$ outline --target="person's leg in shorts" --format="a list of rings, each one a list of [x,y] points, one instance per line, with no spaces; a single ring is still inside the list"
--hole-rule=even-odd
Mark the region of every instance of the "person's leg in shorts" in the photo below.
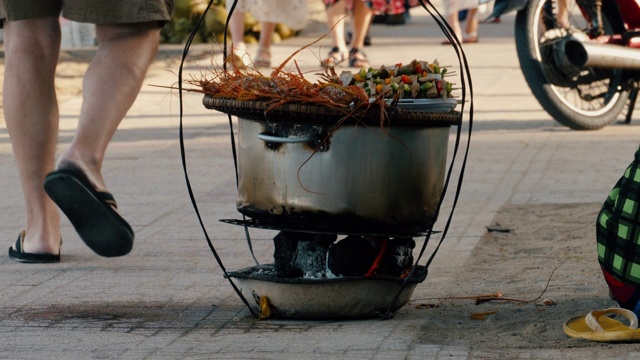
[[[34,0],[1,0],[4,23],[5,59],[4,108],[7,125],[11,137],[26,203],[26,222],[21,251],[28,254],[59,254],[60,236],[58,211],[43,189],[46,175],[53,170],[58,126],[58,112],[54,84],[55,71],[61,39],[59,20],[60,8],[53,8],[48,12],[33,13],[32,9],[41,9],[41,2]],[[83,173],[95,191],[107,190],[101,171],[106,149],[118,126],[136,98],[147,70],[157,51],[160,26],[169,19],[172,4],[161,0],[150,6],[154,11],[141,13],[126,1],[109,2],[77,0],[63,3],[62,15],[75,21],[96,23],[98,50],[88,69],[83,81],[83,102],[77,132],[70,146],[58,162],[57,169],[76,169]],[[126,255],[130,249],[116,249],[96,253],[106,256]],[[27,10],[19,12],[17,3]]]
[[[37,13],[29,12],[27,8],[21,8],[16,0],[14,7],[4,4],[7,10],[3,33],[5,52],[5,76],[3,88],[3,107],[7,129],[10,135],[25,203],[25,233],[20,235],[22,239],[22,249],[24,253],[56,255],[60,252],[60,222],[59,211],[56,206],[48,197],[43,188],[45,175],[53,170],[58,128],[58,108],[54,85],[55,72],[58,59],[61,36],[58,16],[60,9],[53,7],[46,8],[32,5],[41,12]]]

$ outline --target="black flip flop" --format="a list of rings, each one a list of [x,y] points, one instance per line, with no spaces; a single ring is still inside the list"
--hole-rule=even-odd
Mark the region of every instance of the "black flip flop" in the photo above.
[[[96,253],[105,257],[114,257],[126,255],[132,250],[134,235],[132,228],[115,210],[117,206],[113,195],[107,192],[97,191],[82,170],[74,167],[69,167],[52,172],[46,176],[44,184],[45,190],[51,199],[56,203],[72,224],[82,240]]]
[[[16,248],[10,247],[7,255],[13,260],[24,263],[56,263],[60,262],[60,255],[46,254],[41,254],[27,253],[23,251],[24,232],[21,232],[16,241],[14,247]]]

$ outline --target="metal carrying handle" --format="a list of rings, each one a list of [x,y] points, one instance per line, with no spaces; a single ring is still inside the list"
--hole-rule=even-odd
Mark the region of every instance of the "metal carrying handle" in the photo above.
[[[306,143],[315,142],[319,138],[313,135],[309,136],[285,137],[281,137],[273,135],[269,133],[263,133],[258,133],[257,137],[261,140],[266,142],[279,143]]]

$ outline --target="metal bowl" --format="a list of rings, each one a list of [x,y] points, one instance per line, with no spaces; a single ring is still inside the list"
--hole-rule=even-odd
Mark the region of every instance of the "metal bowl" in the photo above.
[[[387,311],[394,312],[404,306],[409,300],[417,284],[425,280],[427,275],[427,269],[419,265],[413,276],[406,281],[402,278],[388,276],[324,278],[320,279],[306,278],[278,278],[274,276],[272,264],[251,267],[228,273],[229,277],[236,278],[241,292],[248,301],[251,308],[258,313],[260,312],[260,298],[264,296],[268,299],[273,317],[309,319],[358,318],[369,318],[384,315]]]

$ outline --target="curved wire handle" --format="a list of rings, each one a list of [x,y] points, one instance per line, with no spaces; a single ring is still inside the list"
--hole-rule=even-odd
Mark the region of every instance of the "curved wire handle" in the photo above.
[[[207,242],[218,264],[231,285],[243,302],[248,308],[254,318],[259,318],[259,316],[251,307],[237,286],[228,275],[226,269],[209,236],[199,211],[187,171],[186,158],[186,153],[184,144],[183,117],[184,111],[182,97],[182,75],[184,63],[187,57],[190,46],[197,32],[204,20],[205,15],[213,4],[213,0],[210,0],[203,14],[196,24],[186,42],[178,72],[179,110],[180,108],[179,138],[181,157],[186,184],[189,196],[197,216],[200,225],[204,233]],[[225,26],[224,52],[225,68],[226,70],[226,56],[228,24],[230,18],[236,6],[237,0],[235,0],[229,12]],[[231,137],[236,174],[236,181],[238,177],[235,149],[235,143],[232,132]],[[229,115],[230,126],[232,126],[231,119]],[[248,233],[245,227],[245,232]]]
[[[419,0],[419,2],[426,11],[431,15],[452,45],[455,51],[459,61],[461,82],[462,82],[462,92],[461,117],[464,113],[467,85],[468,85],[470,103],[469,122],[467,142],[454,195],[453,203],[439,242],[425,265],[427,271],[448,232],[461,190],[462,182],[467,161],[470,144],[473,121],[473,90],[468,62],[460,41],[451,27],[429,0]],[[428,229],[423,245],[412,269],[395,297],[388,308],[383,318],[387,319],[392,318],[391,309],[398,299],[409,280],[413,276],[430,240],[435,222]],[[436,210],[436,220],[438,216],[446,194],[458,153],[462,133],[462,123],[458,126],[454,150],[441,195],[439,203]]]

